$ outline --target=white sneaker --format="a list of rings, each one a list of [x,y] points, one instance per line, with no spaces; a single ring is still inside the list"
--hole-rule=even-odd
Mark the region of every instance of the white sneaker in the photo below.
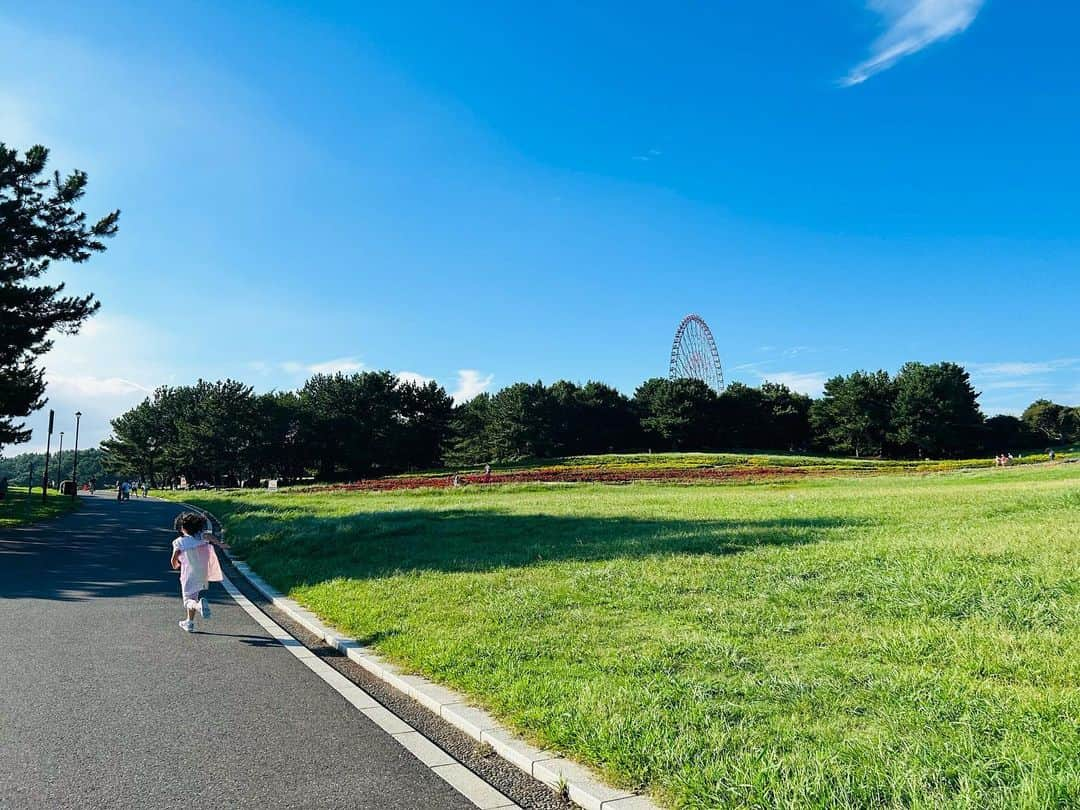
[[[195,628],[195,624],[193,620],[182,620],[178,622],[180,628],[189,633],[194,632]]]
[[[201,617],[205,619],[211,618],[211,610],[209,605],[205,597],[201,597],[199,607]]]

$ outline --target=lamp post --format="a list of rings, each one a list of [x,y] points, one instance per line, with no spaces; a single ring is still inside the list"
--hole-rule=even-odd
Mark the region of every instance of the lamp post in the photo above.
[[[58,489],[59,491],[60,482],[59,480],[62,476],[62,452],[64,431],[60,431],[60,442],[57,460],[58,478]]]
[[[48,472],[50,456],[51,440],[54,424],[54,411],[50,408],[49,416],[46,451],[42,485],[42,501],[46,502],[49,481],[48,476]],[[59,467],[60,462],[58,458],[57,463]]]
[[[77,482],[77,459],[78,447],[79,427],[82,414],[78,410],[75,415],[77,420],[76,425],[76,431],[74,448],[73,469],[72,478],[73,484],[72,495],[72,499],[76,498],[78,489]]]

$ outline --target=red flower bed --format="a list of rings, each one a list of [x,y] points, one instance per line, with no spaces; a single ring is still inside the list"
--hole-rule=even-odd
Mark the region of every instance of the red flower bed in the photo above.
[[[806,470],[787,467],[724,468],[611,470],[594,468],[568,467],[493,473],[489,476],[482,474],[457,475],[459,485],[476,485],[522,483],[624,483],[635,481],[725,481],[755,479],[769,477],[806,475]],[[441,476],[409,476],[380,478],[316,488],[320,490],[390,491],[423,488],[448,488],[453,486],[454,475]]]

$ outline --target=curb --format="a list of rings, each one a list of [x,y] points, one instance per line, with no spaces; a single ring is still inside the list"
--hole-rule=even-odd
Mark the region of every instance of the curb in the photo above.
[[[232,565],[277,608],[302,627],[399,692],[414,700],[482,745],[487,745],[500,757],[553,790],[564,791],[570,800],[585,810],[661,810],[646,796],[608,787],[588,768],[549,751],[533,747],[499,723],[485,711],[470,705],[466,696],[441,686],[421,676],[404,674],[400,668],[382,658],[353,639],[325,625],[315,614],[273,588],[244,562],[229,555]],[[223,525],[210,512],[187,504],[181,504],[205,514],[212,524]]]

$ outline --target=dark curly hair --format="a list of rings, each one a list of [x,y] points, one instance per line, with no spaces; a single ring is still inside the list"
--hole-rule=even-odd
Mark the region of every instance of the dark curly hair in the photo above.
[[[205,517],[198,513],[189,511],[181,514],[175,519],[174,526],[175,530],[192,536],[196,536],[206,530],[207,526],[207,521]]]

